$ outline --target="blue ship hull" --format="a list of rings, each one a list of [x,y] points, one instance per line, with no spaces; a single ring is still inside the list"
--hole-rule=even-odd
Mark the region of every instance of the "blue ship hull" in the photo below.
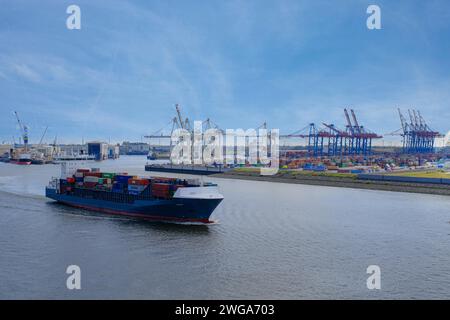
[[[57,193],[55,189],[46,188],[46,197],[70,206],[80,208],[111,214],[115,214],[151,220],[181,222],[191,222],[210,223],[209,217],[223,199],[201,199],[175,198],[166,200],[160,199],[135,200],[130,203],[126,202],[117,202],[76,196],[68,194],[63,194]]]

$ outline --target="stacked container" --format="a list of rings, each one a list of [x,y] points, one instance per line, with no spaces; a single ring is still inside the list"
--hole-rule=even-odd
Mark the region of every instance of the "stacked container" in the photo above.
[[[112,192],[123,193],[125,188],[125,185],[122,183],[115,181],[112,186]]]
[[[133,178],[128,180],[128,193],[131,194],[137,195],[142,193],[149,184],[151,182],[147,179],[145,179]]]
[[[152,183],[152,196],[153,196],[157,198],[161,198],[166,199],[170,197],[170,184],[166,183]]]

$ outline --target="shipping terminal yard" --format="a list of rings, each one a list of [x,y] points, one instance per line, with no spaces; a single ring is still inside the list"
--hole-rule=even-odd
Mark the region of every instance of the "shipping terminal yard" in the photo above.
[[[397,109],[400,129],[384,135],[395,137],[399,140],[397,145],[383,146],[384,136],[368,129],[361,124],[354,109],[343,108],[343,126],[323,122],[319,125],[312,123],[293,133],[280,135],[279,171],[274,177],[261,177],[259,171],[261,164],[251,165],[244,161],[240,164],[228,165],[217,164],[211,165],[176,165],[170,163],[170,154],[173,147],[170,138],[175,129],[184,129],[193,132],[189,118],[183,118],[179,104],[175,105],[176,115],[170,122],[170,133],[164,133],[164,128],[144,137],[150,142],[125,142],[113,144],[100,141],[91,141],[76,145],[58,144],[56,135],[52,143],[47,144],[43,143],[48,127],[46,127],[37,144],[29,144],[29,127],[21,121],[18,113],[14,112],[20,134],[19,143],[5,144],[0,145],[0,161],[18,165],[32,165],[57,164],[68,161],[101,161],[107,159],[116,159],[122,155],[147,155],[146,171],[180,173],[243,179],[262,179],[266,181],[313,184],[398,191],[446,194],[450,194],[450,152],[449,139],[429,126],[419,110],[407,110],[407,118],[401,109]],[[202,124],[204,130],[214,128],[224,132],[218,125],[208,118]],[[267,123],[263,123],[259,128],[267,129]],[[443,141],[437,146],[437,140]],[[248,147],[245,152],[248,157]]]

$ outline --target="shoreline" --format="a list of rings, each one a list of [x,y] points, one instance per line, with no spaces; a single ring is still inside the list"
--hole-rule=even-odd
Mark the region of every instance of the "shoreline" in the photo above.
[[[342,177],[301,176],[299,175],[295,176],[290,174],[280,173],[274,176],[260,176],[259,173],[251,172],[229,172],[225,173],[212,174],[210,177],[245,180],[272,182],[294,184],[299,184],[336,187],[350,188],[374,190],[415,193],[442,195],[450,196],[450,186],[421,183],[398,182],[388,181],[366,180],[360,180],[352,178]]]

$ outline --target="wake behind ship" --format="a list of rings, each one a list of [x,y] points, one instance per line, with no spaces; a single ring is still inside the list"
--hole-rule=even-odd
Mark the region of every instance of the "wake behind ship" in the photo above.
[[[112,214],[122,215],[150,220],[181,222],[191,222],[210,223],[210,216],[223,199],[216,184],[208,183],[201,183],[197,180],[155,177],[151,178],[141,178],[126,174],[104,173],[94,169],[77,169],[73,175],[60,179],[56,178],[52,179],[46,189],[46,197],[70,206]]]

